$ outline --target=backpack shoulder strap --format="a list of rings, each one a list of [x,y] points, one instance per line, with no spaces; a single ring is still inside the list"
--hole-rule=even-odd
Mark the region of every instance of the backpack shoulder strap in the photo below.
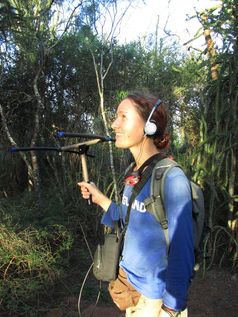
[[[166,215],[166,212],[163,204],[164,198],[164,185],[167,173],[169,172],[171,168],[176,167],[180,167],[178,163],[168,158],[166,158],[156,163],[152,173],[150,189],[150,197],[144,200],[145,206],[147,211],[154,215],[156,219],[160,224],[164,232],[167,248],[167,252],[169,248],[168,222]]]
[[[157,188],[156,181],[160,179],[161,179],[161,184],[160,193],[162,201],[164,201],[164,185],[166,177],[169,171],[174,167],[178,167],[182,169],[180,165],[175,161],[171,159],[168,158],[164,159],[164,162],[162,162],[162,167],[159,161],[158,164],[155,168],[155,174],[153,180],[153,184],[151,183],[151,193],[155,192],[156,193]],[[161,172],[161,177],[160,175]],[[153,185],[153,188],[152,186]]]

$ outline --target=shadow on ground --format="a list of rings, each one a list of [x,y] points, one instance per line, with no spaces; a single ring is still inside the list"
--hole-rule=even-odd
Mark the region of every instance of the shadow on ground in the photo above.
[[[237,298],[238,282],[237,272],[232,274],[229,270],[217,270],[212,270],[206,273],[205,277],[203,277],[201,272],[196,275],[191,285],[188,304],[189,306],[189,317],[238,317],[238,302]],[[124,313],[119,311],[110,300],[107,303],[99,302],[96,307],[89,301],[87,302],[83,301],[81,312],[81,317],[123,317]],[[67,304],[61,309],[57,308],[48,312],[44,317],[79,317],[77,306],[78,302],[77,298],[69,298]]]

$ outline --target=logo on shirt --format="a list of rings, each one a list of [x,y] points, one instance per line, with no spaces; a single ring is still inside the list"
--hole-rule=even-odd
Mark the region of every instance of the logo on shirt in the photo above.
[[[144,202],[143,202],[136,200],[135,200],[132,204],[131,208],[139,212],[143,212],[142,213],[146,212],[146,211],[145,207]],[[122,205],[124,205],[128,207],[129,205],[129,200],[127,196],[123,195],[122,200]]]

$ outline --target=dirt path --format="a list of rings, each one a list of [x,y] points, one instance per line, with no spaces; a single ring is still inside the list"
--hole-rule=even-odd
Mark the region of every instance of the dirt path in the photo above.
[[[188,306],[189,304],[189,317],[238,317],[238,274],[223,270],[214,270],[206,273],[205,278],[203,278],[201,273],[197,274],[191,285]],[[89,298],[87,303],[84,302],[81,311],[81,317],[124,317],[124,313],[119,311],[112,302],[104,303],[100,301],[96,308],[92,303],[93,299]],[[67,304],[65,301],[62,306],[48,312],[44,317],[79,317],[77,306],[79,300],[75,297],[67,298]]]
[[[189,300],[189,317],[238,317],[238,278],[237,274],[231,274],[230,272],[217,270],[206,273],[205,278],[198,274],[193,281],[191,286]],[[108,307],[104,307],[100,306],[95,308],[91,305],[86,308],[82,313],[82,317],[123,317],[125,313],[121,313],[117,308],[112,306]],[[94,309],[93,316],[92,314],[93,308]]]
[[[191,286],[190,294],[189,298],[190,316],[193,317],[238,317],[238,278],[237,274],[232,274],[227,271],[221,271],[217,270],[206,273],[205,279],[198,275]]]

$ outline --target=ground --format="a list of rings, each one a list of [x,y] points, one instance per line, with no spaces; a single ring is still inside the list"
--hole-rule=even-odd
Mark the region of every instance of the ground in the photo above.
[[[222,270],[214,270],[206,273],[205,277],[200,276],[203,274],[198,275],[194,280],[191,286],[189,300],[189,304],[190,310],[189,317],[238,317],[238,303],[237,298],[238,282],[238,278],[237,274]]]
[[[222,269],[216,269],[206,272],[205,277],[204,277],[201,272],[196,275],[191,285],[189,299],[189,317],[238,317],[238,302],[237,298],[238,282],[238,278],[237,273]],[[91,302],[84,302],[81,312],[81,317],[123,317],[125,313],[122,313],[110,302],[106,304],[99,301],[98,305],[95,307]],[[72,299],[72,297],[66,310],[59,313],[53,314],[53,311],[49,312],[46,317],[75,317],[79,316],[76,309],[77,305],[77,299]]]

